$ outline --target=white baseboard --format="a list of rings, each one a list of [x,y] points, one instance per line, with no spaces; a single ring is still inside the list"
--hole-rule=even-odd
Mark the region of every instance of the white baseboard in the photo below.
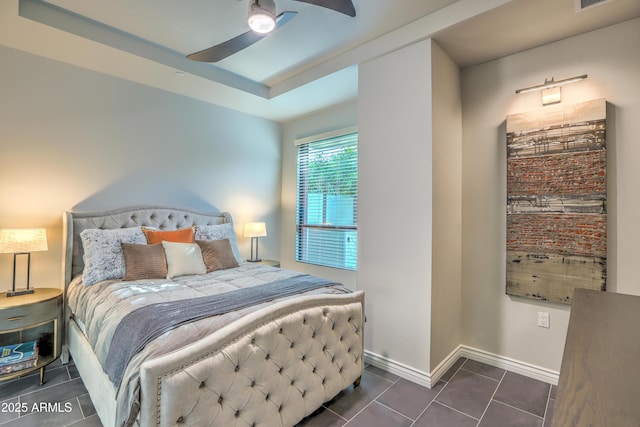
[[[482,350],[467,346],[461,346],[461,356],[496,367],[500,368],[551,384],[558,385],[559,372],[507,357],[495,354]]]
[[[463,357],[545,382],[551,384],[558,385],[559,372],[514,359],[466,346],[460,345],[453,351],[430,373],[422,371],[384,356],[365,350],[364,358],[365,362],[413,382],[430,388],[437,383],[440,379],[460,357]]]
[[[431,388],[431,382],[430,375],[425,372],[409,366],[384,356],[365,350],[364,357],[365,362],[379,368],[426,387]]]

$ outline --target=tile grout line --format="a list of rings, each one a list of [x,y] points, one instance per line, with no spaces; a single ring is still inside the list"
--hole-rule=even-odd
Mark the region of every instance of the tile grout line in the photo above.
[[[465,369],[461,367],[460,370],[465,370],[463,371],[468,372],[491,380],[499,383],[502,380],[496,380],[496,379],[480,373],[466,369]],[[502,374],[503,377],[506,373],[506,370],[504,370],[504,372]]]
[[[380,402],[376,400],[375,400],[370,403],[376,403],[390,410],[391,411],[396,413],[407,419],[407,420],[411,421],[411,425],[412,424],[416,421],[415,420],[404,414],[395,409]]]
[[[391,381],[372,372],[368,372],[371,374],[375,375],[380,378],[381,378],[386,381],[389,381],[392,383],[387,387],[374,398],[366,405],[359,411],[350,418],[349,418],[345,424],[345,426],[346,426],[374,402],[379,403],[377,400],[380,396],[390,389],[393,385],[395,385],[397,381],[401,378],[396,379],[395,381]]]
[[[479,422],[481,420],[468,414],[462,411],[445,404],[441,402],[434,402],[442,406],[452,410],[467,417],[477,421]]]
[[[477,425],[478,426],[482,421],[491,403],[494,399],[495,396],[505,376],[507,371],[505,371],[502,376],[502,377],[498,383],[498,384],[492,395],[483,412],[481,416]]]
[[[418,416],[411,425],[413,426],[415,423],[427,410],[436,400],[437,398],[444,390],[449,384],[450,380],[460,371],[468,359],[466,359],[456,370],[451,376],[448,381],[446,381],[441,379],[438,381],[442,381],[445,383],[441,390],[437,393],[434,397]],[[460,411],[455,410],[459,413]],[[462,413],[466,416],[467,414]],[[438,402],[437,403],[441,404],[442,403]],[[442,405],[445,406],[447,405]],[[455,408],[450,408],[453,409]]]
[[[535,417],[543,420],[543,417],[540,416],[527,411],[514,406],[510,405],[499,400],[493,399],[492,400],[492,401],[516,410]]]
[[[550,385],[549,390],[547,397],[547,403],[545,407],[545,410],[543,418],[543,427],[546,420],[546,419],[548,412],[550,402],[551,398],[550,398],[553,386],[551,386]]]
[[[81,416],[82,414],[82,419],[85,419],[86,417],[82,408],[82,405],[79,399],[79,396],[78,396],[75,398],[78,404],[80,411]]]

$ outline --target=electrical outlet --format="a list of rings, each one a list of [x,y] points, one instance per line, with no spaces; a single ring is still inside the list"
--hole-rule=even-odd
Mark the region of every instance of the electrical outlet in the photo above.
[[[538,312],[538,326],[541,327],[546,328],[550,328],[549,316],[549,312]]]

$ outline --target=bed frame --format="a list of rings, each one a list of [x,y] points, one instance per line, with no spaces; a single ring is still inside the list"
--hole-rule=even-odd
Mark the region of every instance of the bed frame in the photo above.
[[[293,426],[353,383],[358,386],[363,369],[364,293],[303,296],[280,302],[250,314],[198,341],[171,353],[143,362],[140,369],[140,409],[132,424],[142,426],[174,426],[178,424],[198,426]],[[67,212],[64,216],[64,239],[63,263],[65,275],[65,290],[72,278],[81,273],[83,268],[82,247],[79,235],[82,230],[89,228],[111,229],[140,226],[152,226],[166,231],[196,225],[212,225],[232,222],[230,214],[217,212],[208,213],[168,207],[141,206],[100,212]],[[67,362],[70,352],[104,426],[116,426],[116,391],[100,365],[89,343],[72,317],[67,314],[67,330],[62,361]]]

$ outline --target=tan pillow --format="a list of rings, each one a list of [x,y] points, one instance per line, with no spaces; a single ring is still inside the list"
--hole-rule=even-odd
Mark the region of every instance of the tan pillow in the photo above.
[[[141,228],[146,237],[149,244],[158,244],[164,241],[183,243],[194,243],[194,227],[189,227],[177,230],[167,231],[155,230],[143,227]]]
[[[202,252],[202,256],[208,273],[209,272],[236,267],[239,265],[236,259],[229,239],[225,239],[221,240],[195,240]]]
[[[129,280],[152,279],[165,278],[167,274],[167,266],[164,248],[161,244],[154,244],[150,245],[144,244],[135,244],[121,243],[125,267],[125,274],[123,280]]]

